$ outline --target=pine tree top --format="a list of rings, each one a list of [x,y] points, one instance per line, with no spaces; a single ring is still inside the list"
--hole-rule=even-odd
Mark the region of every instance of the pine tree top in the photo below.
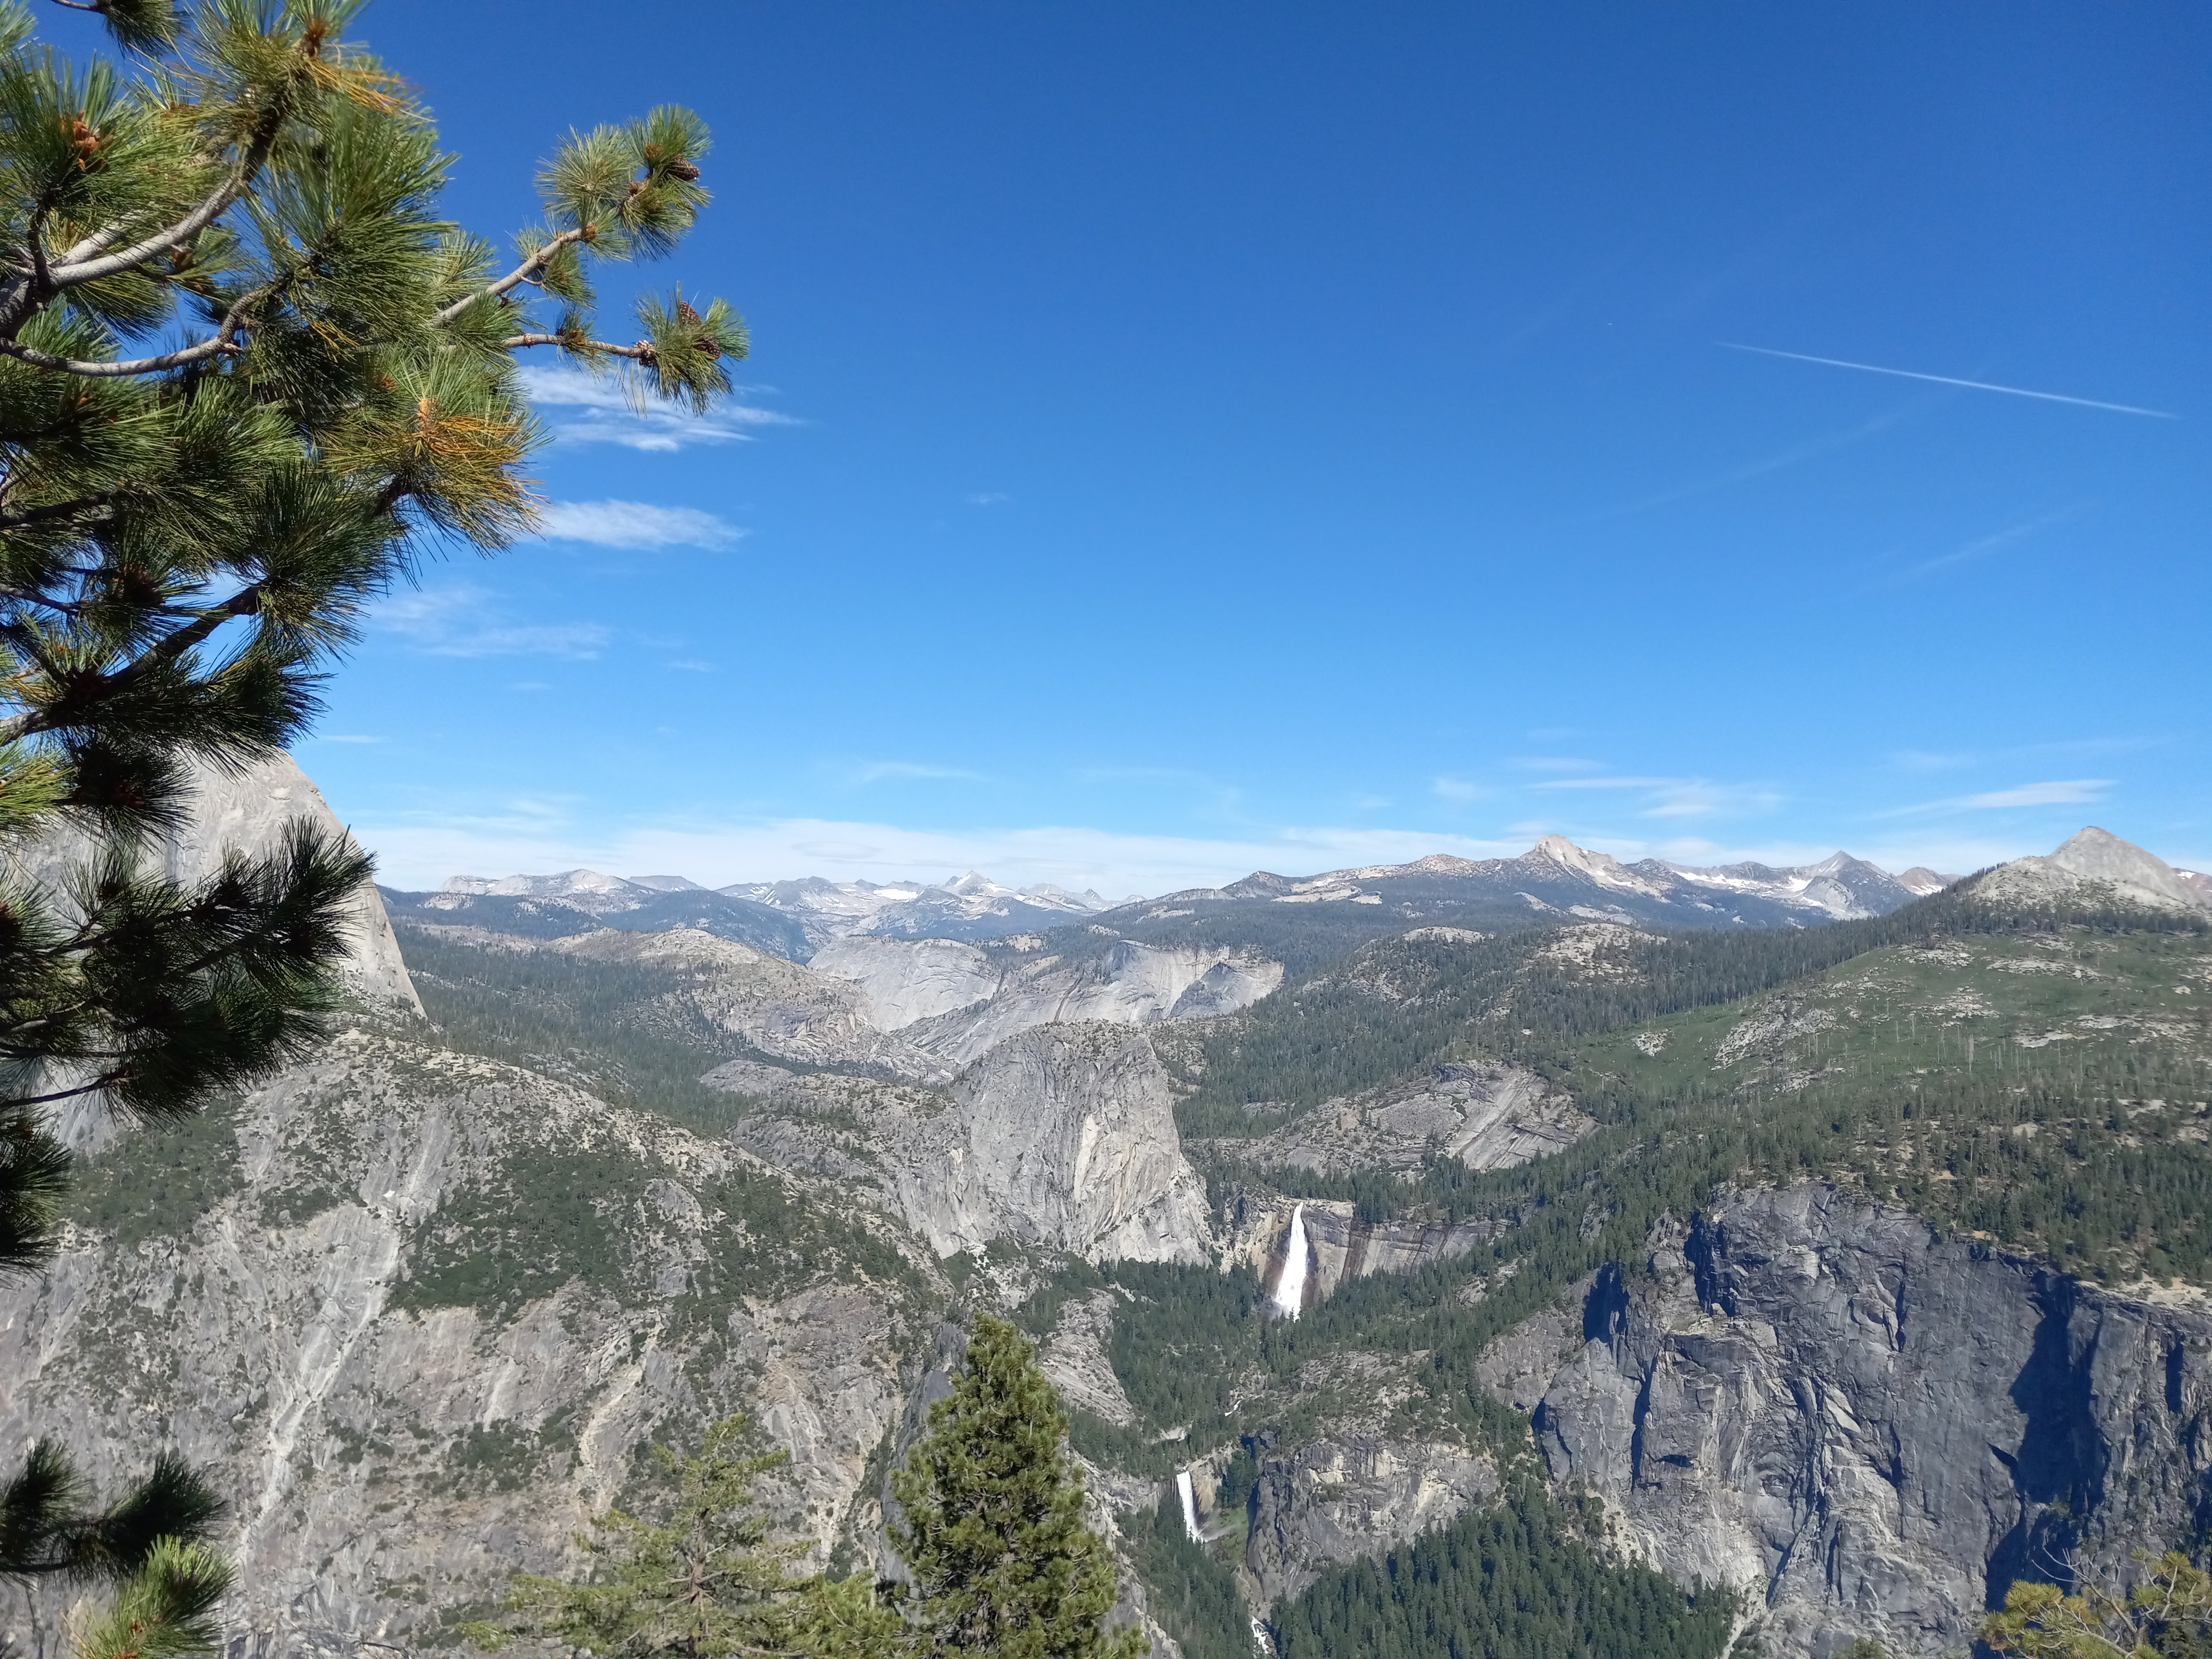
[[[932,1407],[928,1431],[893,1477],[893,1493],[905,1513],[890,1534],[913,1578],[905,1599],[919,1620],[921,1651],[933,1656],[980,1653],[1023,1659],[1131,1659],[1145,1647],[1135,1631],[1109,1633],[1103,1621],[1116,1600],[1115,1565],[1110,1548],[1084,1521],[1084,1479],[1066,1446],[1066,1415],[1024,1336],[1007,1321],[981,1315],[950,1394]]]

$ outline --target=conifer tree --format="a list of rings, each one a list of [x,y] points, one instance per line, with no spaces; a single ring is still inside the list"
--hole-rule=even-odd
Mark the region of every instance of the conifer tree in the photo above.
[[[916,1626],[915,1651],[929,1659],[983,1653],[999,1659],[1136,1659],[1146,1648],[1139,1632],[1108,1630],[1104,1621],[1116,1598],[1115,1565],[1109,1546],[1083,1521],[1084,1483],[1066,1448],[1066,1414],[1018,1330],[1006,1321],[980,1316],[951,1395],[933,1406],[927,1432],[893,1477],[893,1492],[904,1512],[890,1537],[913,1577],[902,1595]]]
[[[2212,1654],[2212,1575],[2175,1551],[2154,1561],[2145,1553],[2137,1557],[2149,1569],[2141,1581],[2125,1592],[2108,1583],[2083,1582],[2072,1595],[2053,1584],[2016,1581],[2008,1590],[2005,1607],[1987,1616],[1979,1632],[1981,1641],[1997,1654],[2027,1659],[2204,1659]]]
[[[571,1583],[540,1575],[520,1575],[502,1619],[463,1626],[465,1636],[494,1650],[520,1638],[616,1659],[727,1659],[737,1655],[792,1655],[811,1659],[888,1659],[900,1643],[903,1629],[896,1614],[876,1601],[867,1580],[797,1577],[791,1569],[804,1544],[771,1542],[769,1526],[754,1508],[759,1477],[786,1462],[784,1453],[748,1453],[749,1422],[735,1415],[710,1426],[697,1453],[687,1457],[657,1444],[653,1457],[674,1486],[663,1519],[653,1522],[611,1508],[594,1519],[591,1534],[579,1540],[592,1565],[583,1583]]]
[[[45,1115],[85,1098],[141,1119],[185,1115],[297,1056],[337,1003],[348,908],[370,866],[349,841],[299,823],[265,856],[232,855],[203,882],[167,879],[151,851],[185,816],[195,773],[249,766],[295,738],[315,714],[319,684],[371,599],[441,544],[501,549],[536,522],[524,461],[538,440],[515,358],[538,350],[696,410],[726,394],[746,334],[726,301],[647,297],[631,343],[595,337],[591,266],[672,250],[704,204],[705,125],[681,107],[566,137],[538,176],[544,215],[507,258],[437,213],[448,166],[430,116],[400,79],[345,33],[363,0],[56,0],[105,21],[111,52],[80,66],[38,42],[25,0],[0,0],[0,1274],[28,1272],[51,1255],[70,1162]],[[167,1466],[106,1510],[95,1505],[55,1448],[44,1443],[0,1493],[0,1575],[100,1577],[120,1585],[115,1651],[167,1652],[203,1642],[222,1564],[206,1553],[207,1516]],[[58,884],[26,876],[34,849],[76,849]],[[129,1553],[101,1543],[108,1522],[130,1515],[141,1529]]]

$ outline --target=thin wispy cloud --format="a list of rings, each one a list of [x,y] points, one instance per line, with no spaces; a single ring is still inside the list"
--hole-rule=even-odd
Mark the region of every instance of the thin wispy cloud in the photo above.
[[[853,773],[851,781],[857,785],[865,785],[885,780],[902,780],[982,781],[983,775],[969,769],[927,763],[897,761],[881,761],[865,763]]]
[[[1565,777],[1538,780],[1527,787],[1545,791],[1638,791],[1645,795],[1637,811],[1643,817],[1676,818],[1750,814],[1771,811],[1782,802],[1781,793],[1766,785],[1721,783],[1701,778],[1610,775],[1594,777]]]
[[[964,498],[967,504],[979,507],[988,507],[1011,503],[1013,498],[1007,493],[998,491],[983,491],[969,494]]]
[[[459,658],[536,655],[574,659],[595,658],[608,641],[609,631],[603,626],[589,623],[525,624],[510,622],[502,616],[495,597],[481,587],[463,584],[447,588],[390,596],[375,608],[375,623],[423,654]]]
[[[1898,750],[1890,757],[1892,763],[1901,769],[1919,774],[1925,774],[1954,769],[1975,763],[1978,757],[1974,754],[1909,750]]]
[[[750,441],[759,428],[804,424],[788,414],[740,402],[725,403],[703,417],[653,398],[641,404],[628,395],[616,376],[594,376],[579,368],[525,368],[520,373],[524,386],[534,404],[579,412],[550,422],[556,441],[574,443],[609,443],[646,452],[672,452],[696,445]]]
[[[1845,430],[1821,434],[1749,463],[1699,477],[1607,512],[1613,514],[1641,512],[1739,484],[1845,448],[1878,434],[1914,412],[1915,404],[1909,402]]]
[[[2052,805],[2098,804],[2106,800],[2114,781],[2106,779],[2076,779],[2038,781],[1999,790],[1961,795],[1899,807],[1869,815],[1875,821],[1923,816]]]
[[[1432,785],[1433,793],[1440,799],[1454,802],[1468,802],[1480,799],[1489,792],[1479,785],[1468,781],[1443,775],[1435,780]]]
[[[2179,419],[2179,416],[2168,411],[1976,380],[1803,354],[1730,342],[1723,341],[1715,343],[1724,349],[1778,358],[1961,388],[1978,390],[2037,400],[2165,420]]]
[[[718,550],[733,546],[749,532],[704,510],[611,499],[588,502],[553,502],[543,511],[541,533],[544,538],[627,550],[650,550],[681,546]]]
[[[386,737],[373,735],[332,733],[316,733],[313,741],[352,744],[380,744],[389,741]]]
[[[1902,574],[1905,579],[1917,578],[1947,568],[1978,560],[2011,544],[2015,543],[2072,515],[2077,508],[2070,507],[2013,524],[1972,540],[1949,552],[1911,567]]]
[[[1565,773],[1602,771],[1604,763],[1595,760],[1565,757],[1522,757],[1511,763],[1522,769],[1549,773]]]

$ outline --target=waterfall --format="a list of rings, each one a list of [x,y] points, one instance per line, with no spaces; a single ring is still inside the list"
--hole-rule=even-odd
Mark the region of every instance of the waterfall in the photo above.
[[[1285,1246],[1284,1266],[1273,1298],[1279,1309],[1292,1320],[1299,1317],[1307,1274],[1308,1243],[1303,1223],[1303,1204],[1295,1206]]]
[[[1176,1486],[1188,1536],[1193,1541],[1202,1541],[1195,1510],[1194,1488],[1189,1469],[1186,1468],[1176,1470]]]

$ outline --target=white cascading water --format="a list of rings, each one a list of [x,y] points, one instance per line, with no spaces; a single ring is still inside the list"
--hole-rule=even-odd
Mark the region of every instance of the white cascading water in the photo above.
[[[1176,1474],[1176,1486],[1188,1536],[1193,1541],[1202,1541],[1195,1510],[1194,1488],[1190,1471],[1187,1468],[1180,1468]]]
[[[1279,1310],[1293,1321],[1299,1316],[1307,1273],[1308,1242],[1303,1223],[1303,1204],[1295,1206],[1287,1239],[1283,1268],[1273,1299]]]

